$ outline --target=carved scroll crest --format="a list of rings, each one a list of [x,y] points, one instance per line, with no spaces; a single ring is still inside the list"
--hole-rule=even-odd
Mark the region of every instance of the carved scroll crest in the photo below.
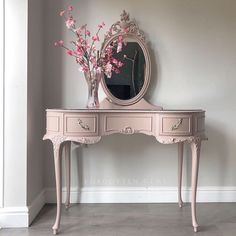
[[[128,33],[136,35],[139,39],[145,43],[145,36],[143,32],[143,31],[140,30],[135,20],[130,20],[129,14],[124,10],[123,11],[121,15],[120,14],[121,18],[120,21],[118,21],[111,26],[109,30],[106,34],[105,37],[105,41],[109,40],[112,37],[117,34],[122,34],[122,33],[126,34]]]

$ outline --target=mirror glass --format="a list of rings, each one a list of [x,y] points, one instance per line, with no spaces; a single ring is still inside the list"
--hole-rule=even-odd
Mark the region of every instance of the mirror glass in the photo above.
[[[118,99],[123,100],[129,100],[137,96],[142,89],[144,84],[145,75],[146,67],[146,63],[144,53],[138,42],[132,38],[125,38],[125,44],[124,44],[121,52],[117,53],[114,46],[114,52],[113,57],[123,63],[123,66],[119,68],[118,73],[112,73],[111,79],[104,75],[104,81],[107,88],[112,95]]]

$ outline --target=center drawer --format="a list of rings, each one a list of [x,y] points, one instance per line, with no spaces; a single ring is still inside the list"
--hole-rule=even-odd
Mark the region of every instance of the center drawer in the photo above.
[[[104,120],[104,128],[103,132],[106,134],[115,133],[123,133],[127,134],[138,133],[143,133],[150,134],[154,133],[154,129],[153,124],[154,124],[152,115],[136,114],[121,114],[123,113],[119,114],[105,115]]]
[[[65,114],[64,119],[64,134],[67,135],[78,136],[83,135],[90,136],[94,136],[98,134],[98,115],[96,114]]]

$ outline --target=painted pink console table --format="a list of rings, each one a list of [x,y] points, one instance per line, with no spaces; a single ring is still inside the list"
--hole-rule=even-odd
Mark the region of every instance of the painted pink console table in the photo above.
[[[129,135],[140,133],[152,136],[159,142],[165,144],[171,144],[178,143],[178,195],[179,206],[182,207],[181,187],[182,179],[182,171],[183,147],[184,143],[190,143],[192,151],[192,181],[191,179],[192,191],[191,209],[192,213],[192,224],[196,233],[198,226],[196,215],[196,195],[201,141],[206,139],[204,131],[205,129],[205,112],[202,110],[163,110],[151,108],[141,109],[127,109],[79,109],[73,110],[51,109],[47,109],[47,131],[43,140],[49,139],[53,142],[56,181],[57,211],[56,220],[53,229],[53,233],[57,234],[60,226],[62,193],[61,192],[61,156],[62,146],[65,150],[66,178],[67,196],[65,204],[68,209],[70,202],[70,150],[71,142],[83,144],[93,144],[99,142],[103,136],[118,133]]]

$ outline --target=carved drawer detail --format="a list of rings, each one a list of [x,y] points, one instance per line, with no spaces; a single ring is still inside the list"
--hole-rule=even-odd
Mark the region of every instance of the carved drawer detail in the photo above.
[[[126,115],[119,114],[115,115],[105,115],[104,120],[104,132],[105,134],[114,133],[122,133],[126,134],[141,133],[150,134],[154,133],[153,120],[153,116],[143,115],[138,115],[140,114],[134,115]]]
[[[94,136],[98,134],[98,115],[96,114],[66,114],[64,118],[64,134],[66,135],[79,136],[83,135],[88,136]]]
[[[174,115],[170,115],[166,114],[168,115],[161,115],[160,118],[160,135],[191,135],[192,133],[192,115],[177,115],[179,114]]]

